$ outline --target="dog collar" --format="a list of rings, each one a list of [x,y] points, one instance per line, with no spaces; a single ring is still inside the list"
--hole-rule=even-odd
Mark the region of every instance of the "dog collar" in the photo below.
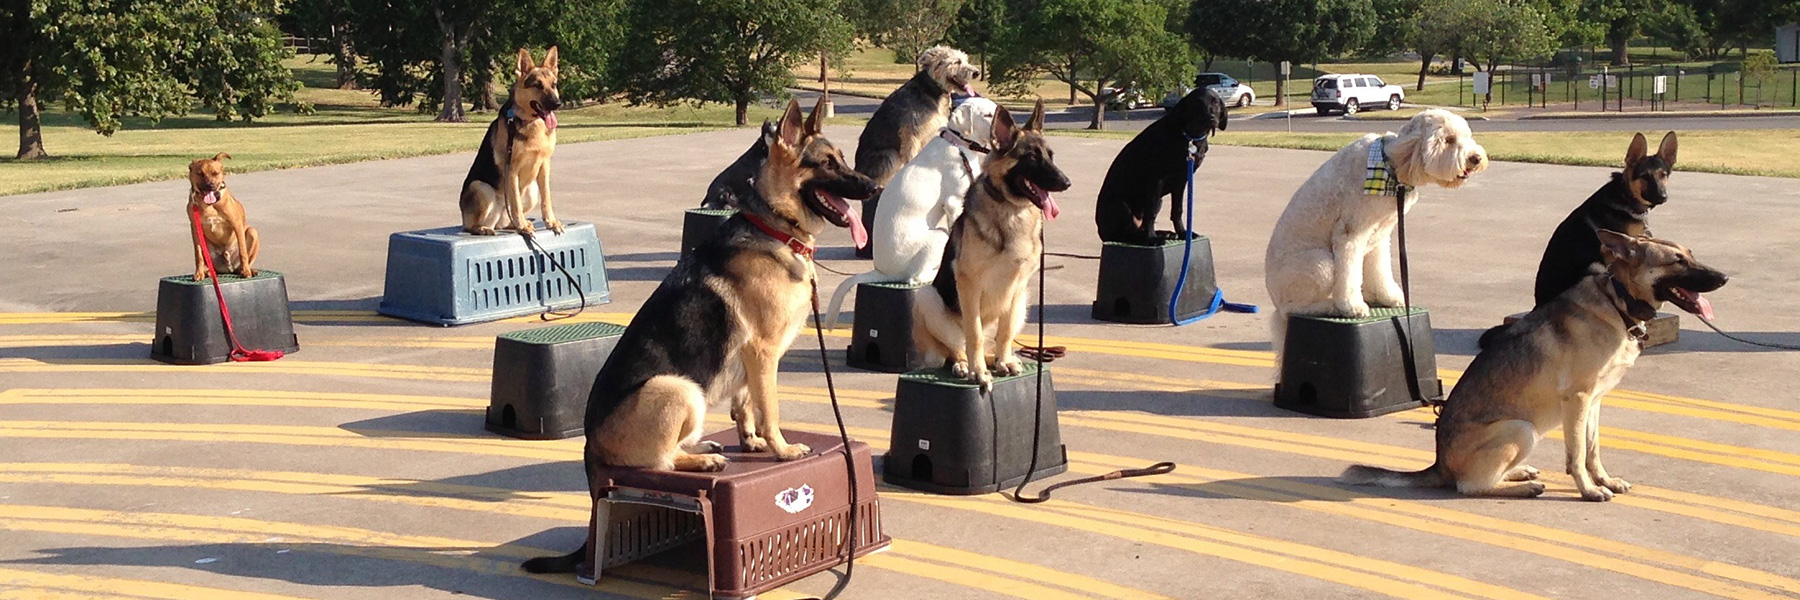
[[[1209,140],[1209,135],[1191,136],[1184,135],[1187,141],[1187,152],[1190,157],[1198,156],[1199,151],[1198,144]]]
[[[786,246],[802,258],[811,261],[816,250],[813,246],[808,245],[791,235],[774,228],[755,215],[748,213],[740,213],[753,225],[763,232]]]
[[[1647,320],[1638,318],[1632,314],[1633,310],[1641,307],[1654,316],[1654,308],[1647,303],[1631,295],[1624,285],[1609,273],[1606,279],[1610,282],[1613,294],[1621,303],[1613,305],[1625,326],[1629,337],[1637,341],[1641,345],[1648,339]]]
[[[989,149],[976,142],[970,140],[962,134],[948,127],[941,129],[940,137],[959,147],[966,148],[978,153],[985,154],[990,153]]]

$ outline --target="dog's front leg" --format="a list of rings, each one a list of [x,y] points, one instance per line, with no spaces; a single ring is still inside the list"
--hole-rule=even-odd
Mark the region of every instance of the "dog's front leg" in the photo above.
[[[207,245],[205,238],[199,233],[198,229],[192,229],[191,234],[194,241],[194,246],[195,272],[193,276],[193,281],[202,281],[207,278],[206,262],[206,257],[205,253],[209,251]]]
[[[749,407],[755,421],[756,432],[767,444],[770,451],[780,460],[787,461],[801,458],[810,452],[810,448],[803,444],[788,444],[779,428],[780,411],[776,392],[779,352],[769,346],[752,342],[743,351],[745,374],[749,395]]]
[[[1368,241],[1360,236],[1353,236],[1341,230],[1334,231],[1332,238],[1332,247],[1334,267],[1332,292],[1333,307],[1338,317],[1359,318],[1369,316],[1369,306],[1363,299],[1363,268],[1368,250],[1365,246]]]
[[[1624,493],[1630,490],[1630,484],[1624,480],[1610,476],[1602,465],[1599,455],[1598,433],[1599,425],[1600,399],[1604,396],[1604,392],[1598,392],[1593,395],[1586,412],[1584,435],[1586,447],[1586,465],[1594,483],[1614,493]]]
[[[523,188],[525,184],[514,168],[508,168],[502,172],[501,190],[504,195],[505,209],[511,220],[510,229],[527,237],[532,237],[535,233],[525,214],[523,205],[525,192]]]
[[[542,165],[536,179],[538,192],[542,205],[542,215],[547,227],[555,233],[559,235],[564,232],[564,225],[555,217],[551,202],[551,196],[549,184],[550,174],[550,163],[546,160]]]
[[[1587,434],[1588,420],[1587,399],[1585,394],[1577,393],[1562,399],[1563,421],[1563,436],[1566,452],[1566,470],[1572,477],[1577,489],[1584,499],[1591,501],[1609,501],[1613,495],[1612,491],[1595,483],[1593,476],[1588,467],[1589,443]]]
[[[253,266],[259,240],[254,230],[240,225],[235,235],[239,258],[239,266],[238,273],[241,277],[248,278],[254,277],[256,273]]]
[[[740,389],[737,394],[733,397],[731,414],[740,438],[740,443],[747,452],[761,452],[767,450],[768,446],[766,441],[757,434],[757,421],[755,411],[749,406],[747,389]]]
[[[964,336],[966,362],[957,362],[952,365],[952,374],[975,381],[983,393],[990,391],[992,384],[992,378],[986,367],[981,310],[984,300],[980,294],[981,287],[975,278],[967,276],[965,271],[959,270],[957,274],[959,292],[961,293],[960,306],[961,325]]]
[[[1023,292],[1027,290],[1032,271],[1021,275],[1021,279],[1008,289],[1020,291],[1012,301],[1005,303],[1003,311],[994,320],[997,325],[994,348],[995,358],[992,364],[992,370],[1007,376],[1023,373],[1023,365],[1016,353],[1012,351],[1012,346],[1025,321],[1028,311],[1028,294]]]
[[[1363,297],[1367,304],[1374,307],[1394,308],[1404,306],[1405,300],[1402,288],[1397,282],[1394,275],[1392,257],[1392,241],[1388,234],[1392,231],[1385,228],[1374,235],[1364,261],[1363,280]]]

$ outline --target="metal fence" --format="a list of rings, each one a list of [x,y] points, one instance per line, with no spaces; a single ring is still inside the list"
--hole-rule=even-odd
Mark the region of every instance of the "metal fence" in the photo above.
[[[1502,65],[1488,75],[1487,90],[1480,89],[1484,74],[1459,74],[1458,104],[1473,107],[1539,107],[1581,111],[1652,111],[1679,108],[1692,110],[1711,105],[1721,109],[1800,107],[1800,67],[1785,65],[1759,77],[1743,73],[1740,63],[1715,63],[1703,65],[1682,64],[1588,68],[1536,65]]]

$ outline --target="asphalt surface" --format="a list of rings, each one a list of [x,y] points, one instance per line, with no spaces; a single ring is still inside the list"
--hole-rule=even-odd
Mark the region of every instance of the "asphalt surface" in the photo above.
[[[180,368],[147,361],[157,277],[192,272],[180,181],[8,197],[0,225],[0,580],[0,598],[576,598],[686,598],[702,585],[691,559],[612,570],[598,592],[563,576],[529,577],[515,569],[520,558],[574,548],[587,520],[579,441],[523,442],[482,431],[495,334],[542,325],[530,318],[444,329],[376,317],[390,233],[456,224],[455,192],[470,154],[236,175],[228,180],[264,239],[262,267],[285,273],[303,350],[276,362]],[[1533,598],[1756,599],[1800,597],[1800,405],[1793,382],[1800,354],[1730,343],[1685,317],[1679,343],[1647,352],[1607,402],[1600,437],[1610,471],[1636,487],[1608,504],[1582,503],[1560,471],[1562,443],[1547,438],[1530,459],[1549,479],[1547,496],[1530,500],[1466,499],[1444,491],[1350,488],[1331,479],[1353,461],[1413,469],[1432,461],[1431,413],[1421,409],[1363,421],[1313,418],[1272,407],[1266,315],[1221,314],[1187,327],[1103,325],[1087,317],[1098,275],[1095,261],[1052,256],[1044,315],[1052,342],[1070,349],[1052,368],[1072,477],[1171,460],[1176,473],[1062,489],[1049,504],[1022,506],[993,495],[951,498],[882,487],[882,524],[896,546],[859,563],[845,598]],[[1608,178],[1607,169],[1499,163],[1458,191],[1426,190],[1409,220],[1415,302],[1432,310],[1438,364],[1448,382],[1469,363],[1478,332],[1529,306],[1532,274],[1545,239],[1564,214]],[[683,209],[696,205],[707,181],[752,142],[752,129],[560,147],[553,184],[561,217],[595,223],[605,247],[612,299],[582,318],[624,322],[674,264]],[[1794,180],[1679,173],[1653,227],[1734,276],[1712,299],[1721,325],[1761,340],[1800,344],[1800,244]],[[1264,304],[1262,257],[1270,228],[1290,195],[1327,153],[1216,146],[1203,167],[1196,229],[1210,236],[1220,283],[1231,301]],[[1048,231],[1051,252],[1096,254],[1091,201],[1121,140],[1051,137],[1058,161],[1074,181]],[[896,377],[845,368],[843,329],[827,338],[851,435],[884,449]],[[782,364],[784,426],[794,430],[834,431],[811,338],[803,337]],[[821,265],[857,273],[844,232],[822,239]],[[764,598],[823,594],[837,579],[828,572]],[[827,133],[849,153],[858,130],[834,126]],[[823,271],[827,292],[843,278]]]

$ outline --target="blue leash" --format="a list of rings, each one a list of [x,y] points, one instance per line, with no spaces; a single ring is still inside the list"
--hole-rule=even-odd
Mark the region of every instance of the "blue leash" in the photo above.
[[[1196,143],[1205,140],[1206,136],[1188,139],[1187,165],[1185,229],[1187,233],[1184,242],[1184,252],[1181,270],[1168,307],[1169,319],[1174,326],[1186,325],[1211,316],[1221,311],[1253,314],[1259,312],[1259,308],[1254,304],[1234,303],[1225,301],[1222,288],[1215,287],[1215,291],[1206,311],[1185,319],[1178,318],[1178,307],[1190,265],[1193,239],[1194,189],[1194,174],[1197,168],[1196,157],[1198,150]]]

